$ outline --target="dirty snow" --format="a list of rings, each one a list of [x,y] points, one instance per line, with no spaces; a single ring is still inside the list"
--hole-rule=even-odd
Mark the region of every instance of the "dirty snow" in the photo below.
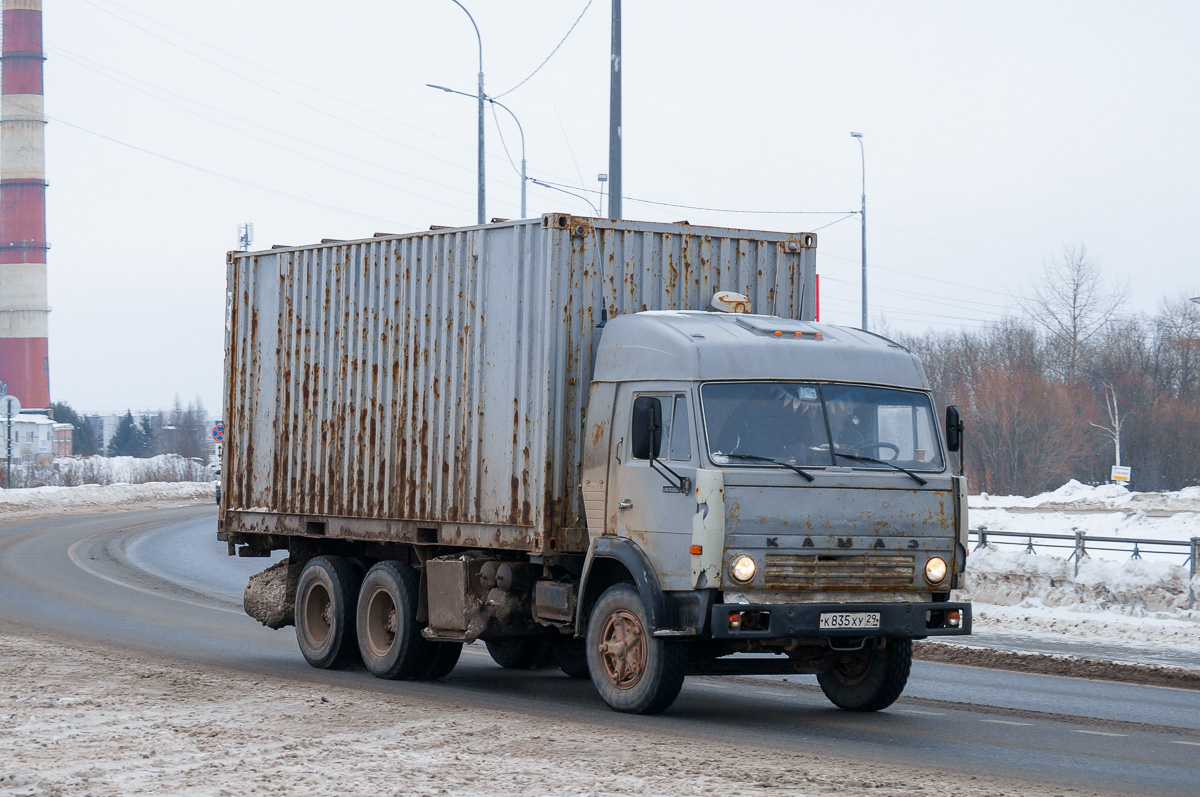
[[[767,797],[856,797],[918,794],[929,797],[1080,795],[1091,792],[965,773],[946,763],[932,778],[927,761],[905,766],[800,754],[782,746],[756,746],[752,755],[727,755],[714,767],[714,741],[673,730],[671,722],[607,723],[603,719],[531,714],[485,706],[449,691],[423,692],[403,684],[365,694],[359,686],[345,687],[134,657],[119,651],[0,633],[0,796],[91,795],[95,797],[195,794],[222,796],[261,794],[355,797],[442,795],[512,797],[535,795],[674,797],[752,795]]]

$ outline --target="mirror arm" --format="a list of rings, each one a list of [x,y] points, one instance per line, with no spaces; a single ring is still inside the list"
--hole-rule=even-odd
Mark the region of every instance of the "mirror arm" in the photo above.
[[[656,457],[651,456],[650,461],[651,467],[671,483],[672,492],[687,493],[691,491],[691,478],[681,476]]]

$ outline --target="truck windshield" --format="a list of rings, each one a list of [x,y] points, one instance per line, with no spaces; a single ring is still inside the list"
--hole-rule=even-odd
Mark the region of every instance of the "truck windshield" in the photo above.
[[[747,456],[764,457],[807,467],[850,465],[857,468],[889,469],[891,465],[918,471],[940,471],[944,468],[941,448],[928,395],[915,391],[857,385],[804,382],[743,382],[735,383],[711,383],[701,386],[701,400],[710,458],[718,465],[754,466]],[[864,458],[835,461],[834,452]]]

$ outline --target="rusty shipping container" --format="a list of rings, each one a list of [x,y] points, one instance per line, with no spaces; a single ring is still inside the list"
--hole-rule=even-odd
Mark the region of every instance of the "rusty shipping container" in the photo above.
[[[809,320],[815,315],[815,235],[550,215],[538,219],[257,252],[229,254],[225,399],[226,437],[220,527],[234,538],[250,533],[507,548],[538,553],[585,551],[588,543],[580,487],[582,440],[595,345],[607,318],[643,310],[706,309],[716,290],[734,290],[751,296],[755,312]]]

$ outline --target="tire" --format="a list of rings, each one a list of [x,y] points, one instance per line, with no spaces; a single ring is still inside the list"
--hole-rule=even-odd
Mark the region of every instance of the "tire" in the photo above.
[[[826,672],[817,675],[820,687],[830,701],[843,710],[866,712],[881,710],[891,705],[903,692],[910,672],[912,660],[912,641],[908,639],[889,639],[882,649],[871,649],[864,655],[836,661]]]
[[[495,663],[507,669],[543,669],[551,666],[551,653],[549,644],[544,639],[530,638],[512,638],[508,639],[487,640],[485,644],[489,654]]]
[[[353,663],[358,655],[355,614],[361,576],[347,560],[338,556],[317,556],[305,564],[297,583],[294,612],[297,641],[302,654],[308,663],[314,667],[325,669],[341,669]]]
[[[363,579],[358,599],[357,630],[359,650],[366,669],[378,678],[397,680],[417,679],[425,672],[436,652],[431,643],[422,637],[420,624],[416,620],[420,579],[416,572],[406,563],[390,560],[378,562],[370,568]]]
[[[556,640],[551,643],[551,651],[554,662],[564,674],[575,679],[585,679],[590,677],[587,660],[586,640],[582,639],[567,638]]]
[[[431,649],[424,667],[415,679],[420,680],[437,680],[449,674],[455,667],[460,657],[463,645],[456,642],[433,642],[428,644]]]
[[[646,612],[640,594],[632,584],[622,583],[611,587],[603,593],[591,611],[586,640],[586,656],[591,679],[604,702],[615,711],[640,714],[657,714],[669,707],[678,696],[684,681],[687,649],[677,641],[654,638],[650,635]]]

